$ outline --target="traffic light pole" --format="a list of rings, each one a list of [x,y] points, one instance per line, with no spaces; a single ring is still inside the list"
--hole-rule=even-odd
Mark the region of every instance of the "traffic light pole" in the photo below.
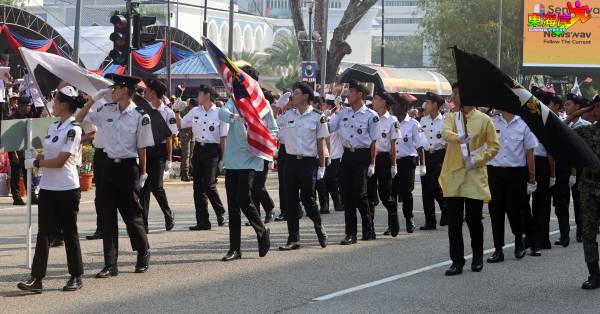
[[[131,29],[133,10],[132,4],[132,0],[126,0],[127,20],[127,30],[129,34],[128,38],[127,49],[128,49],[127,56],[128,59],[126,67],[127,71],[127,75],[130,76],[132,75],[132,42]]]
[[[170,0],[167,0],[167,29],[165,39],[166,37],[166,47],[167,51],[166,52],[167,74],[167,82],[168,94],[170,95],[172,91],[171,90],[172,75],[171,74],[171,21],[171,17]]]

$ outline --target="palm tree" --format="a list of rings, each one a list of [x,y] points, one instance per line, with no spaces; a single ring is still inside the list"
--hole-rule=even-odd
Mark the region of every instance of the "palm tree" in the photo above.
[[[242,60],[247,62],[253,66],[262,75],[272,75],[273,71],[271,67],[267,62],[267,56],[259,55],[253,52],[245,51],[239,52],[234,52],[233,57],[234,55],[234,60]]]
[[[294,37],[282,35],[276,37],[271,48],[264,49],[267,54],[266,63],[270,65],[272,69],[281,74],[282,78],[278,84],[278,88],[288,88],[294,83],[300,80],[301,57],[298,42]]]

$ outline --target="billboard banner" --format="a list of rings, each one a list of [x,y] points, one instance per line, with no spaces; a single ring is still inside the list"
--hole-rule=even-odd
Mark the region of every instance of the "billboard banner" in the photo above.
[[[523,67],[530,67],[600,68],[600,1],[595,0],[568,1],[564,0],[524,0],[523,53]]]

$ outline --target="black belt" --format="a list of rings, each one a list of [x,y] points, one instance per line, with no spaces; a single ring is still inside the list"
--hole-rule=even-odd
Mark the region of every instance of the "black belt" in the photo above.
[[[445,153],[446,149],[440,149],[438,150],[432,150],[434,151],[425,150],[425,153],[432,155],[443,153]]]
[[[318,157],[310,156],[294,155],[288,154],[288,157],[294,159],[300,160],[305,159],[315,159]]]
[[[196,144],[202,146],[217,146],[221,144],[218,143],[209,143],[205,142],[195,141]]]
[[[408,159],[415,159],[418,157],[416,156],[405,156],[403,157],[397,157],[397,160]]]
[[[344,147],[344,152],[349,152],[353,153],[358,152],[370,152],[370,148],[350,148]]]
[[[111,161],[113,163],[117,164],[127,162],[132,162],[130,161],[136,162],[136,158],[107,158],[107,160]]]

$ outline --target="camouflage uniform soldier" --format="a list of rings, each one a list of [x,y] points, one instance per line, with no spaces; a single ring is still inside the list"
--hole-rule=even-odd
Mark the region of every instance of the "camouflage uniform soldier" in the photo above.
[[[179,134],[180,138],[180,142],[182,158],[181,163],[181,177],[182,181],[191,181],[191,178],[189,176],[189,168],[192,157],[194,146],[193,134],[191,128],[184,128],[186,129],[181,129]],[[190,103],[181,113],[182,117],[186,115],[189,111],[197,105],[195,99],[190,99]]]
[[[582,289],[595,289],[600,287],[600,274],[598,244],[596,238],[600,214],[600,166],[590,166],[583,168],[582,172],[578,174],[580,182],[580,198],[582,230],[584,253],[585,259],[590,275],[587,281],[582,284]],[[582,127],[575,130],[578,134],[590,147],[600,157],[600,123],[597,122],[592,125]],[[596,121],[600,120],[600,97],[596,96],[591,106],[581,111],[587,111],[586,118],[592,118]]]

